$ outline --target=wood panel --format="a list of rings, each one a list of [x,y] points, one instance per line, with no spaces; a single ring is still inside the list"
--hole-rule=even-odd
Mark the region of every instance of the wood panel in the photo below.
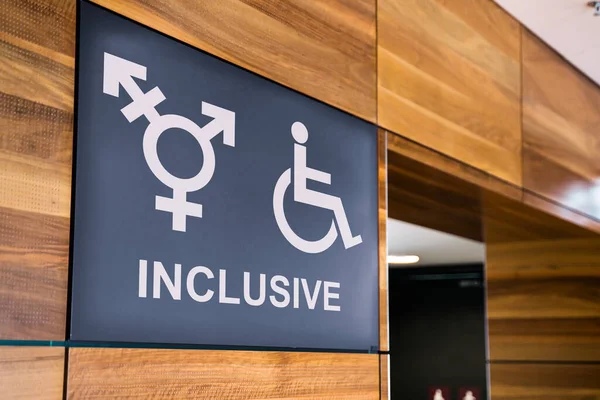
[[[600,88],[589,80],[552,50],[529,32],[523,31],[523,129],[524,151],[524,184],[525,188],[600,220],[600,156],[600,136],[597,131],[600,124]]]
[[[93,0],[97,3],[153,28],[325,102],[373,122],[376,117],[375,0],[329,0],[323,1],[301,0],[231,0],[209,1],[183,0]]]
[[[490,244],[523,241],[574,238],[596,237],[597,233],[582,226],[573,224],[571,220],[562,219],[530,206],[524,202],[518,202],[487,191],[482,194],[483,210],[483,221],[486,245]]]
[[[488,287],[488,308],[490,359],[495,360],[574,361],[600,361],[600,236],[593,238],[570,239],[488,244],[486,260]]]
[[[126,398],[133,399],[159,398],[164,399],[190,399],[195,398],[207,400],[254,399],[361,399],[379,399],[379,356],[362,354],[292,353],[262,352],[176,350],[73,348],[69,350],[68,399]]]
[[[64,363],[65,349],[54,347],[0,347],[0,385],[2,398],[14,400],[21,399],[52,400],[62,399],[63,391]]]
[[[463,163],[413,141],[391,132],[387,132],[388,151],[404,156],[428,166],[444,172],[455,177],[484,189],[497,193],[515,200],[521,200],[522,196],[522,191],[520,187],[510,184],[471,166]]]
[[[379,0],[378,5],[378,124],[383,127],[518,186],[522,184],[521,151],[520,52],[520,25],[490,0],[443,1],[437,0]]]
[[[65,340],[65,321],[67,306],[67,284],[69,219],[0,207],[0,339],[43,340]]]
[[[495,364],[490,365],[491,383],[491,395],[493,400],[600,400],[600,364],[591,365],[563,364],[554,365],[548,364]]]
[[[525,204],[517,194],[505,189],[514,187],[507,186],[498,190],[483,189],[478,183],[460,178],[455,175],[452,162],[448,161],[446,156],[438,154],[433,155],[429,150],[422,150],[421,146],[407,147],[404,142],[390,141],[388,156],[388,211],[389,217],[470,239],[490,243],[512,242],[522,240],[535,240],[571,237],[591,237],[596,235],[591,229],[590,219],[584,216],[582,221],[572,217],[570,212],[558,208],[569,215],[561,215],[561,219]],[[394,139],[395,135],[388,135],[388,139]],[[580,223],[576,225],[569,222]]]
[[[390,364],[390,355],[380,355],[380,376],[381,380],[380,393],[380,400],[389,400],[391,395],[390,390],[390,376],[389,372]]]
[[[523,192],[523,202],[527,205],[538,210],[542,211],[547,214],[554,216],[570,223],[586,229],[587,230],[600,234],[600,221],[578,212],[567,208],[562,205],[552,201],[550,201],[540,195],[526,191]]]
[[[381,351],[389,351],[388,311],[388,288],[387,239],[387,159],[387,137],[385,132],[380,130],[378,133],[378,198],[379,230],[378,234],[379,256],[379,346]]]
[[[496,242],[553,238],[594,236],[593,232],[600,233],[600,223],[585,215],[575,212],[528,191],[502,181],[482,171],[398,135],[388,132],[387,136],[389,156],[389,180],[388,209],[390,217],[475,240],[482,240],[482,228],[486,227],[485,242]],[[455,206],[461,202],[465,205],[470,205],[467,209]],[[463,200],[458,199],[454,193],[458,191]]]
[[[65,327],[70,203],[74,74],[75,1],[48,0],[41,3],[8,0],[3,2],[0,19],[0,126],[0,238],[0,339],[64,340]]]
[[[480,195],[480,191],[477,187],[445,173],[390,151],[388,151],[388,213],[389,217],[474,240],[483,241],[482,213]]]

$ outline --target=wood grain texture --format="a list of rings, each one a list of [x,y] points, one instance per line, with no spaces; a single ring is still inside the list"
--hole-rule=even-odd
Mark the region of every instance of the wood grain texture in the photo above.
[[[397,154],[405,156],[428,166],[444,172],[462,180],[482,188],[502,195],[520,201],[522,197],[522,191],[520,187],[508,183],[488,174],[488,173],[461,162],[429,148],[391,132],[387,132],[388,150]]]
[[[482,193],[483,222],[486,244],[536,240],[595,237],[596,233],[590,230],[532,207],[525,203],[512,200],[488,191]]]
[[[378,124],[383,127],[518,186],[522,184],[521,151],[520,50],[520,25],[490,0],[443,1],[437,0],[379,0],[378,5]]]
[[[2,398],[14,400],[23,399],[50,400],[62,400],[63,391],[64,363],[65,349],[54,347],[0,347],[0,385]]]
[[[75,33],[75,1],[49,0],[42,2],[8,0],[3,2],[0,19],[0,158],[0,259],[0,339],[64,340],[65,328],[71,176]]]
[[[600,124],[600,88],[589,80],[552,50],[529,32],[523,31],[523,130],[524,152],[524,187],[566,206],[584,213],[600,221],[600,204],[597,197],[600,192],[600,138],[597,131]]]
[[[323,1],[301,0],[231,0],[209,1],[181,0],[93,0],[97,3],[164,33],[237,64],[299,91],[373,122],[376,116],[375,0],[329,0]]]
[[[546,240],[491,244],[487,244],[486,255],[490,359],[495,360],[562,361],[600,361],[600,236],[593,238]]]
[[[600,234],[600,221],[578,212],[574,211],[534,193],[524,191],[523,196],[523,202],[527,205],[543,212],[561,219],[575,225],[596,233]]]
[[[423,163],[398,154],[390,148],[388,155],[388,211],[389,217],[481,242],[492,243],[511,241],[547,239],[569,237],[585,237],[596,236],[593,232],[530,207],[519,200],[501,195],[459,178],[454,175]]]
[[[65,218],[15,210],[0,207],[0,339],[39,340],[65,340],[65,324],[67,308],[67,285],[69,242],[69,221]]]
[[[559,365],[539,364],[496,364],[492,363],[490,367],[491,383],[491,399],[496,400],[600,400],[600,364],[590,365],[575,365],[563,364]]]
[[[0,53],[3,61],[0,65],[0,74],[3,78],[0,82],[0,92],[11,95],[60,110],[69,112],[73,111],[73,75],[75,44],[75,1],[65,0],[46,0],[42,2],[27,2],[16,0],[7,0],[2,2],[2,13],[0,13]]]
[[[391,151],[388,151],[388,216],[392,218],[474,240],[483,241],[482,212],[479,188],[467,182]]]
[[[197,351],[175,350],[74,348],[69,350],[69,360],[68,399],[146,399],[150,398],[222,400],[241,399],[379,399],[379,355],[308,353],[245,352],[237,351]]]
[[[387,178],[387,137],[385,131],[379,130],[378,133],[378,188],[379,194],[378,205],[379,233],[378,231],[379,259],[379,345],[381,351],[389,351],[388,308],[388,273],[387,254],[388,250],[387,245]]]
[[[388,211],[389,217],[474,240],[490,243],[573,237],[589,237],[600,231],[590,218],[544,200],[530,193],[523,193],[520,188],[500,181],[496,178],[474,168],[392,133],[388,133]]]
[[[497,184],[498,180],[483,172],[479,174],[462,173],[474,169],[444,155],[388,132],[388,213],[389,217],[470,239],[490,243],[513,242],[523,240],[594,237],[600,231],[592,219],[547,201],[531,193],[523,193],[521,189],[505,183]]]
[[[380,394],[380,400],[389,400],[391,395],[390,390],[390,376],[389,372],[390,364],[390,355],[380,355],[380,375],[381,379]]]
[[[481,230],[484,223],[488,226],[486,241],[513,241],[523,239],[536,239],[556,237],[576,237],[593,236],[593,232],[600,233],[600,223],[585,215],[575,212],[535,194],[505,182],[473,167],[388,131],[387,136],[390,164],[390,179],[389,212],[391,217],[476,240],[482,240]],[[445,187],[451,188],[467,196],[471,205],[470,217],[460,217],[460,208],[448,207],[443,201],[448,190],[432,190],[435,185],[439,186],[441,182],[446,182]],[[429,181],[427,190],[415,183],[415,179],[423,181]]]

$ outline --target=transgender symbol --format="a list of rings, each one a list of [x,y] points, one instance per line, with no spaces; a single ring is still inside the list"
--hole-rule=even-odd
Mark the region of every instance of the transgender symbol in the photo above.
[[[143,138],[143,153],[150,170],[163,184],[173,189],[173,197],[155,196],[155,209],[172,213],[172,230],[185,232],[187,216],[202,218],[203,205],[187,201],[187,193],[199,190],[208,184],[213,177],[216,163],[214,151],[211,140],[223,131],[223,144],[235,148],[235,112],[202,101],[202,114],[213,118],[213,120],[201,128],[193,121],[180,115],[170,114],[160,115],[155,107],[166,99],[161,90],[157,86],[145,93],[138,87],[133,78],[146,80],[147,68],[143,66],[105,52],[104,57],[104,70],[103,93],[119,98],[119,87],[123,87],[133,101],[120,110],[130,123],[142,116],[146,117],[149,123]],[[174,176],[165,169],[158,156],[157,145],[160,135],[171,128],[178,128],[187,131],[198,141],[203,154],[203,165],[196,176],[184,179]]]

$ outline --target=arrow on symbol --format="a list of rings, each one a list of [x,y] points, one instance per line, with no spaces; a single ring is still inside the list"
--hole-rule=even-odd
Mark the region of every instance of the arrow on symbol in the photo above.
[[[155,119],[161,117],[155,109],[155,107],[166,99],[164,95],[158,87],[154,87],[153,89],[146,93],[141,90],[133,79],[134,77],[145,81],[147,74],[147,68],[143,66],[105,52],[104,59],[103,93],[119,98],[119,90],[121,85],[133,101],[121,110],[129,122],[132,122],[144,114],[150,123]]]
[[[167,98],[157,86],[145,93],[139,88],[134,79],[147,80],[147,67],[105,52],[104,59],[103,93],[119,98],[121,86],[134,101],[120,110],[130,123],[143,115],[148,119],[149,123],[161,117],[155,107]],[[223,132],[223,143],[228,146],[235,147],[235,113],[231,111],[206,102],[202,102],[202,113],[214,119],[200,129],[208,136],[209,140]]]
[[[231,147],[235,147],[235,112],[216,106],[206,102],[202,102],[202,113],[207,116],[215,118],[201,129],[206,133],[210,140],[221,132],[223,132],[223,143]]]

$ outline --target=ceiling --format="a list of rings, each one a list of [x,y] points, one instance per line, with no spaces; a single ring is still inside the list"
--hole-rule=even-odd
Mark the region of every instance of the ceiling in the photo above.
[[[600,16],[594,16],[594,9],[586,5],[588,0],[494,0],[501,6],[546,43],[595,82],[600,85]]]
[[[388,219],[388,255],[416,255],[420,257],[419,263],[403,266],[426,266],[474,263],[483,263],[485,258],[485,247],[483,243],[471,240],[423,227],[392,219]],[[402,265],[391,267],[402,267]]]

